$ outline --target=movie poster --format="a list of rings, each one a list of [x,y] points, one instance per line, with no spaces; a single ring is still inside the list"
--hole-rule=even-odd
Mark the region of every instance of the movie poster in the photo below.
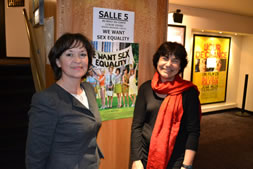
[[[103,121],[124,118],[132,117],[133,113],[138,90],[138,65],[139,45],[136,43],[110,42],[94,41],[92,42],[96,52],[92,60],[92,66],[89,70],[88,75],[84,80],[92,84],[95,91],[100,113]]]
[[[197,85],[200,92],[200,100],[201,104],[224,102],[226,99],[226,95],[227,79],[230,48],[230,44],[231,38],[229,37],[210,36],[204,35],[194,35],[193,52],[192,82]]]

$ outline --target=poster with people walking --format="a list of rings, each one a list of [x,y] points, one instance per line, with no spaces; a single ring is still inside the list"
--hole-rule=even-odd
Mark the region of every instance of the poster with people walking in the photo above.
[[[95,50],[95,54],[92,60],[92,65],[89,69],[89,73],[85,80],[93,85],[95,91],[100,113],[103,121],[124,118],[132,117],[136,99],[138,92],[138,65],[139,45],[136,43],[109,42],[108,42],[92,41]]]
[[[228,72],[230,45],[231,38],[229,37],[212,36],[206,35],[194,35],[193,57],[192,78],[192,82],[197,85],[200,91],[200,100],[201,104],[213,103],[224,102],[226,98],[227,76]]]

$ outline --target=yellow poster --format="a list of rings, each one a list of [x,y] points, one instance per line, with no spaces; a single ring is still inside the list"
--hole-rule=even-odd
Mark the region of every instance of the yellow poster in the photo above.
[[[210,36],[202,35],[194,35],[193,54],[192,82],[197,85],[200,92],[200,100],[201,104],[224,102],[226,98],[226,91],[227,75],[229,59],[230,44],[231,38],[227,37]]]

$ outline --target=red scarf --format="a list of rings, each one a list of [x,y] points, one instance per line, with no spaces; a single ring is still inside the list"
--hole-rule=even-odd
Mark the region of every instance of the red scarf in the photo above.
[[[166,98],[165,98],[160,107],[152,134],[150,144],[148,158],[147,169],[166,169],[170,158],[174,148],[175,143],[180,127],[181,120],[183,113],[182,97],[182,93],[187,90],[191,87],[195,87],[198,90],[194,84],[189,81],[183,80],[178,74],[173,81],[161,82],[159,78],[159,74],[156,72],[152,80],[151,86],[154,91],[160,94],[167,94]],[[201,115],[201,110],[200,113]]]

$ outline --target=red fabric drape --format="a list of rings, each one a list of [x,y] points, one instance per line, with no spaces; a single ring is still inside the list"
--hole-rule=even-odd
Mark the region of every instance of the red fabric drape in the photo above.
[[[161,105],[158,113],[156,121],[151,138],[150,146],[149,151],[148,158],[147,169],[166,169],[169,160],[173,151],[177,135],[179,131],[181,120],[183,113],[182,97],[182,93],[191,87],[195,87],[198,90],[194,84],[189,81],[183,80],[178,74],[173,81],[162,82],[160,81],[158,72],[156,72],[153,77],[151,85],[154,91],[160,94],[167,94],[167,95]]]

